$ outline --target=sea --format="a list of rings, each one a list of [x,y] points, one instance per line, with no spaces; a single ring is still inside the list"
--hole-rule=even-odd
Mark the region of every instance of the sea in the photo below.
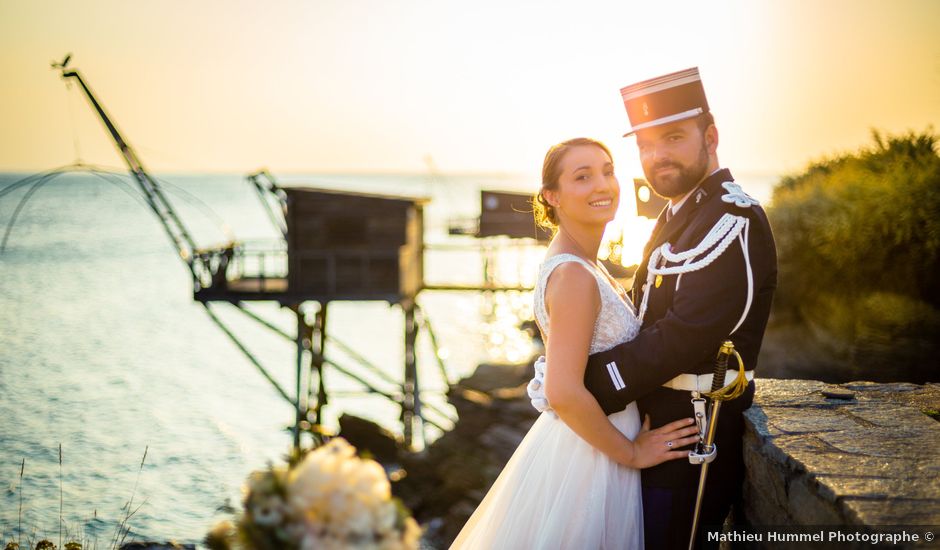
[[[0,258],[0,541],[48,539],[58,544],[59,531],[86,542],[86,548],[107,548],[122,521],[129,529],[127,540],[156,540],[198,544],[215,522],[226,519],[240,506],[242,484],[250,472],[282,459],[291,446],[294,410],[192,297],[192,276],[133,181],[119,169],[96,172],[72,171],[22,185],[27,174],[0,173],[0,226],[3,248]],[[424,291],[417,300],[432,325],[437,348],[425,330],[418,335],[417,360],[422,399],[430,405],[423,441],[431,442],[457,418],[442,394],[448,382],[469,374],[482,362],[526,362],[536,348],[519,323],[532,316],[530,294]],[[430,283],[480,284],[485,260],[472,237],[449,234],[454,222],[479,216],[481,189],[533,192],[539,184],[530,177],[510,174],[293,174],[278,176],[278,184],[429,198],[425,208],[426,280]],[[252,185],[240,174],[160,174],[161,188],[200,247],[218,245],[233,237],[241,241],[271,240],[278,234]],[[336,302],[329,305],[326,357],[380,388],[395,391],[372,368],[400,381],[404,362],[404,323],[401,308],[384,302]],[[214,304],[213,310],[283,388],[294,393],[296,360],[294,345],[228,304]],[[376,395],[363,395],[360,383],[329,367],[324,375],[331,399],[324,409],[326,426],[335,428],[342,413],[368,418],[399,434],[399,405]],[[545,249],[496,240],[499,282],[531,285]],[[248,303],[250,311],[292,334],[296,317],[273,302]],[[738,176],[745,190],[765,203],[770,198],[774,176]]]

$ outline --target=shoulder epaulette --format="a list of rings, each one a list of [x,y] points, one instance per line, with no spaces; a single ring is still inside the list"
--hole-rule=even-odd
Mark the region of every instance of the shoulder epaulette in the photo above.
[[[741,208],[749,208],[752,206],[761,204],[757,200],[750,196],[737,184],[732,181],[728,181],[721,184],[722,186],[727,192],[721,196],[721,200],[727,203],[732,203]]]

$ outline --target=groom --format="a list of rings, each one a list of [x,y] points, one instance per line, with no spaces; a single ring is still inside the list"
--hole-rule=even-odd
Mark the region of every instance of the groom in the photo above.
[[[752,379],[777,279],[776,252],[773,237],[763,209],[734,183],[730,171],[722,168],[717,158],[718,132],[708,106],[697,67],[631,85],[621,91],[632,129],[625,136],[635,135],[644,173],[656,193],[670,200],[656,224],[633,282],[632,299],[642,317],[642,330],[634,340],[589,357],[584,383],[608,415],[636,400],[641,414],[650,416],[652,427],[694,415],[690,402],[693,391],[709,392],[715,356],[723,340],[732,340]],[[647,549],[687,548],[701,466],[692,465],[686,460],[674,460],[642,471],[645,539]],[[742,451],[743,411],[753,403],[754,385],[751,381],[744,395],[723,404],[716,437],[719,455],[710,465],[700,523],[699,540],[704,529],[718,530],[732,506],[739,503],[744,471]]]

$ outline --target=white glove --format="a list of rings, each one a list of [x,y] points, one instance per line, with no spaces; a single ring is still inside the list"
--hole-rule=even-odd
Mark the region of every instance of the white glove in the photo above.
[[[534,365],[534,376],[527,386],[527,393],[530,398],[530,401],[533,407],[540,412],[552,411],[545,395],[544,385],[546,365],[545,356],[540,356],[536,361]]]

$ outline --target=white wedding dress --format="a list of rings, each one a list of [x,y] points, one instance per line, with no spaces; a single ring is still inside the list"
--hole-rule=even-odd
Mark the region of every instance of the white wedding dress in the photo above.
[[[644,544],[640,472],[618,464],[583,440],[550,410],[545,410],[534,423],[479,506],[469,519],[450,549],[490,550],[495,549],[518,550],[541,549],[617,550],[642,549]],[[547,259],[541,267],[535,291],[535,315],[546,336],[551,337],[544,297],[547,280],[557,266],[566,262],[579,262],[595,276],[602,305],[594,328],[590,352],[599,352],[634,338],[640,329],[632,306],[621,298],[608,279],[597,267],[572,254],[558,254]],[[625,410],[609,415],[610,421],[630,439],[634,439],[641,428],[641,420],[635,403],[631,403]]]

